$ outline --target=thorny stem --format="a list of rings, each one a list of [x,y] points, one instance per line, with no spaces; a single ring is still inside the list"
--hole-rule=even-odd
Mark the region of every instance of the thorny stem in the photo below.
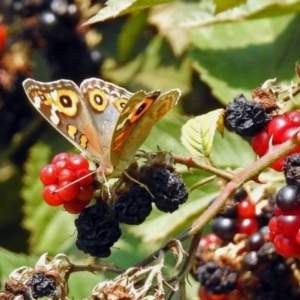
[[[200,240],[202,235],[202,231],[200,231],[194,235],[192,239],[188,250],[188,254],[184,260],[182,265],[177,275],[172,277],[167,281],[170,283],[175,281],[176,282],[180,281],[179,282],[179,287],[182,295],[184,295],[185,294],[181,292],[182,288],[185,288],[185,277],[186,275],[189,271],[191,266],[192,260],[195,254]],[[170,300],[175,292],[175,289],[173,289],[167,294]]]
[[[121,274],[125,272],[125,270],[112,265],[99,264],[91,265],[79,265],[71,264],[71,267],[68,273],[73,273],[77,272],[88,271],[92,273],[97,271],[108,272],[119,274]]]
[[[138,263],[132,268],[126,272],[127,276],[134,276],[135,272],[139,273],[140,268],[144,267],[156,260],[160,257],[162,253],[169,251],[172,247],[176,246],[176,240],[183,241],[191,237],[193,237],[191,241],[188,253],[188,257],[186,257],[178,274],[169,279],[168,283],[179,281],[179,283],[183,280],[189,269],[200,239],[203,227],[213,218],[222,207],[228,199],[230,199],[238,189],[248,181],[257,177],[267,167],[280,158],[291,152],[294,148],[300,144],[300,134],[298,133],[294,137],[282,144],[275,147],[268,153],[247,167],[233,174],[221,171],[211,166],[205,166],[196,162],[191,158],[184,158],[177,156],[175,157],[175,161],[186,165],[190,168],[192,167],[202,169],[210,172],[225,179],[230,180],[220,194],[214,201],[192,225],[189,229],[184,232],[175,239],[168,242],[161,248],[150,255]],[[93,272],[94,271],[109,271],[121,274],[125,270],[112,266],[77,266],[73,265],[69,272],[74,272],[84,270]],[[149,276],[146,282],[149,282],[151,276]],[[155,267],[155,271],[152,277],[157,273]]]
[[[190,187],[189,194],[194,190],[210,182],[214,181],[217,177],[218,176],[214,175],[209,177],[208,177],[201,180],[197,182]]]
[[[300,144],[300,134],[291,139],[281,145],[274,147],[273,151],[271,151],[259,159],[249,166],[236,173],[233,180],[228,183],[222,191],[222,192],[215,200],[194,223],[191,228],[181,235],[180,239],[184,240],[189,237],[192,236],[202,229],[207,222],[215,216],[225,203],[229,199],[233,196],[237,189],[239,189],[243,184],[252,179],[257,177],[262,171],[270,165],[277,160],[290,152],[297,146]]]
[[[149,285],[150,287],[152,283],[155,276],[157,277],[158,285],[158,290],[162,293],[164,292],[162,280],[163,280],[161,273],[161,270],[164,266],[164,261],[165,255],[164,251],[159,251],[159,255],[157,258],[157,264],[154,266],[145,283],[145,286]]]
[[[286,102],[290,100],[295,96],[300,93],[300,88],[296,90],[290,95],[285,96],[282,100],[284,102]],[[299,88],[300,83],[298,83],[297,85]]]
[[[234,177],[234,175],[230,173],[225,171],[206,164],[195,161],[193,158],[189,157],[188,158],[176,155],[174,155],[174,162],[186,165],[189,168],[195,168],[203,170],[216,175],[221,178],[228,180],[232,180]]]
[[[233,196],[236,190],[240,188],[243,184],[252,179],[257,177],[262,171],[278,159],[291,152],[294,148],[300,144],[300,134],[297,135],[284,143],[273,148],[274,149],[249,166],[231,176],[232,176],[232,180],[227,184],[220,194],[214,201],[194,223],[190,228],[174,239],[178,240],[183,241],[199,233],[202,229],[217,213],[221,209],[225,202]],[[171,249],[175,243],[173,239],[165,244],[162,248],[156,251],[134,266],[138,267],[142,267],[151,263],[158,254],[160,250],[167,251]],[[193,159],[182,158],[176,157],[176,161],[182,163],[187,162],[188,167],[203,168],[199,167],[198,163],[194,163]]]
[[[189,271],[192,261],[193,258],[195,254],[199,243],[202,235],[202,230],[200,230],[193,236],[188,250],[188,254],[185,258],[182,265],[180,270],[176,276],[179,279],[181,279],[185,277],[185,276]]]

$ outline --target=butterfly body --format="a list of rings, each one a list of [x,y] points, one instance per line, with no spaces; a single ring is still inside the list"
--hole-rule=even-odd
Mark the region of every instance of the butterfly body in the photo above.
[[[108,176],[118,174],[131,163],[137,150],[148,136],[152,128],[160,118],[166,114],[172,106],[176,104],[181,94],[180,90],[175,89],[161,95],[159,91],[148,92],[142,91],[132,93],[111,83],[95,78],[91,78],[83,81],[79,88],[72,80],[60,80],[47,83],[39,82],[32,79],[26,79],[23,84],[26,93],[31,102],[40,113],[64,136],[84,154],[99,165],[101,171]]]

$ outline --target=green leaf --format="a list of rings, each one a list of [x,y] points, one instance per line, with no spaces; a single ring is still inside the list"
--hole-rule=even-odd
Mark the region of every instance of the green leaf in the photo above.
[[[163,213],[153,209],[151,216],[142,224],[136,227],[130,226],[126,227],[128,231],[136,236],[142,238],[143,243],[161,245],[162,242],[174,237],[188,228],[203,212],[212,199],[217,196],[216,188],[216,184],[211,184],[197,190],[190,195],[188,201],[180,206],[178,210],[171,214]],[[200,172],[195,172],[194,181],[199,180]]]
[[[84,24],[90,24],[103,21],[108,19],[117,17],[122,15],[139,11],[150,7],[156,5],[171,2],[175,0],[121,0],[123,1],[117,0],[108,0],[105,4],[105,6],[94,16],[87,20]]]
[[[298,45],[298,38],[300,34],[299,20],[299,16],[288,15],[289,16],[266,19],[230,24],[215,25],[208,28],[202,28],[191,30],[191,41],[194,47],[190,52],[190,57],[195,68],[201,75],[201,79],[211,87],[213,93],[222,103],[227,104],[238,94],[244,93],[247,98],[249,98],[253,89],[259,86],[268,79],[278,77],[279,84],[285,81],[290,82],[296,80],[295,71],[295,62],[299,60]]]
[[[248,141],[244,140],[236,134],[225,130],[223,137],[219,134],[216,134],[214,139],[213,146],[210,159],[213,161],[214,165],[220,168],[229,168],[234,169],[244,167],[253,163],[256,159],[256,155],[253,151]]]
[[[187,119],[171,111],[161,120],[155,125],[151,133],[142,146],[141,149],[150,152],[157,151],[157,146],[164,151],[170,151],[175,154],[179,155],[187,151],[185,149],[180,142],[180,132],[182,126]]]
[[[87,299],[91,294],[92,290],[96,285],[96,284],[105,280],[106,280],[104,274],[95,273],[87,272],[75,272],[77,273],[72,273],[70,277],[68,282],[69,284],[69,292],[68,299]]]
[[[176,54],[181,54],[189,48],[189,39],[190,29],[210,26],[216,24],[220,24],[238,22],[240,27],[241,22],[250,19],[259,19],[263,18],[283,16],[300,11],[300,0],[267,0],[263,1],[257,0],[250,0],[245,4],[228,11],[215,15],[215,8],[213,2],[209,0],[204,0],[199,3],[196,1],[177,1],[167,4],[153,7],[150,11],[149,22],[158,28],[159,33],[167,39]],[[258,39],[262,40],[259,25],[255,30],[249,30],[252,34],[253,41]],[[238,41],[244,42],[244,36],[238,37],[232,33],[228,41],[235,43]],[[219,33],[216,37],[211,37],[212,40],[222,42],[224,37]],[[226,5],[234,0],[223,1],[219,0],[218,4],[222,4]],[[252,39],[248,43],[252,44]],[[264,38],[268,38],[267,34]],[[206,43],[202,45],[205,47]]]
[[[275,0],[266,0],[262,1],[258,0],[248,0],[247,3],[236,8],[215,14],[215,9],[213,3],[208,0],[204,0],[199,4],[191,3],[188,10],[186,9],[184,15],[180,14],[181,18],[177,15],[174,21],[178,26],[189,27],[202,27],[218,23],[235,22],[240,22],[241,20],[256,19],[284,16],[293,13],[300,12],[300,0],[283,0],[279,1]],[[220,3],[225,2],[220,0]]]
[[[9,251],[0,247],[0,256],[1,258],[0,263],[0,267],[1,273],[0,271],[2,287],[3,289],[3,283],[7,281],[8,279],[9,274],[15,269],[20,268],[18,267],[25,266],[34,267],[35,264],[38,258],[39,257],[33,256],[28,256],[24,254],[17,254]]]
[[[128,18],[121,31],[118,38],[118,60],[121,64],[125,62],[133,55],[133,51],[141,42],[135,43],[132,41],[137,41],[145,29],[145,27],[147,20],[147,15],[146,11],[143,11],[138,14],[133,15]]]
[[[216,130],[222,130],[219,127],[220,120],[222,120],[222,116],[224,111],[223,109],[219,109],[189,120],[182,128],[181,139],[182,144],[186,147],[193,156],[200,158],[209,158],[212,148],[214,136]]]
[[[176,58],[172,52],[172,50],[162,37],[156,36],[150,42],[144,50],[133,60],[124,66],[117,68],[116,67],[103,69],[104,76],[113,82],[117,82],[122,86],[128,86],[128,90],[135,91],[142,89],[149,90],[158,90],[166,91],[170,89],[178,88],[182,90],[183,94],[189,91],[189,85],[191,73],[190,62],[188,59],[182,59],[181,61]]]
[[[247,0],[213,0],[213,1],[216,6],[215,13],[217,14],[222,12],[233,8],[243,4],[247,3]]]

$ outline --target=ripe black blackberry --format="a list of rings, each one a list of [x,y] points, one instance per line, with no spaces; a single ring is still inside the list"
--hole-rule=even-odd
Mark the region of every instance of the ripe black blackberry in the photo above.
[[[141,182],[147,185],[154,198],[153,197],[153,201],[158,209],[164,212],[169,212],[171,213],[177,210],[181,204],[185,203],[188,197],[188,192],[180,176],[178,175],[173,167],[169,165],[160,163],[153,163],[142,167],[140,173],[140,178]]]
[[[290,185],[300,187],[300,154],[298,153],[294,153],[296,154],[292,154],[286,157],[283,166],[283,170],[285,177],[285,178],[287,185]]]
[[[276,249],[274,247],[273,243],[267,241],[257,252],[258,261],[259,265],[259,268],[253,272],[262,281],[266,282],[271,285],[275,285],[282,280],[283,276],[287,276],[290,272],[290,268],[286,259],[277,253]]]
[[[261,228],[267,226],[270,220],[274,215],[274,207],[276,199],[276,194],[273,193],[267,197],[267,204],[261,208],[261,210],[257,213],[256,217],[258,221],[260,229]]]
[[[227,129],[235,132],[239,135],[244,136],[254,136],[261,131],[265,127],[266,123],[272,119],[271,115],[267,111],[265,107],[261,103],[254,101],[250,101],[245,98],[242,93],[234,98],[233,102],[228,104],[225,114],[225,125]]]
[[[299,207],[300,205],[300,190],[297,186],[287,185],[285,186],[284,186],[277,192],[276,197],[276,204],[280,209],[285,210],[291,210]]]
[[[220,210],[216,216],[212,221],[212,232],[216,234],[218,237],[224,241],[231,241],[237,232],[238,209],[238,203],[246,199],[248,195],[246,190],[243,188],[239,188],[230,200],[228,204],[227,204]]]
[[[216,234],[218,237],[224,241],[232,241],[232,240],[234,236],[237,232],[237,222],[235,219],[219,216],[220,217],[216,217],[212,222],[212,232]]]
[[[213,261],[209,261],[197,268],[198,280],[205,289],[210,293],[215,294],[219,294],[228,293],[234,290],[237,286],[238,272],[231,267],[227,265],[219,265]]]
[[[49,297],[55,295],[56,291],[56,287],[57,285],[53,277],[46,276],[45,272],[39,271],[35,273],[34,273],[32,277],[26,282],[26,284],[31,290],[33,298],[38,299],[36,298]]]
[[[137,225],[143,223],[147,217],[148,217],[152,210],[152,197],[149,192],[143,187],[137,184],[135,184],[126,191],[119,196],[116,201],[111,207],[113,211],[115,217],[119,222],[131,225]]]
[[[95,205],[90,206],[86,208],[80,213],[79,217],[75,221],[75,225],[77,229],[77,236],[76,245],[78,249],[84,252],[93,256],[100,257],[108,257],[111,253],[110,249],[113,245],[121,236],[121,231],[119,227],[119,222],[115,220],[108,206],[104,202],[100,202]]]

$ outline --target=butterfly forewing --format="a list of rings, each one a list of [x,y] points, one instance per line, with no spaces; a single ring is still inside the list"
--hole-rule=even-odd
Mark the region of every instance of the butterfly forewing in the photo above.
[[[35,107],[50,123],[56,129],[79,149],[93,160],[100,163],[106,150],[98,137],[97,126],[93,117],[90,113],[89,109],[85,103],[82,92],[74,82],[69,80],[62,80],[46,83],[40,82],[30,79],[26,79],[23,83],[24,88],[27,95],[31,102]]]

